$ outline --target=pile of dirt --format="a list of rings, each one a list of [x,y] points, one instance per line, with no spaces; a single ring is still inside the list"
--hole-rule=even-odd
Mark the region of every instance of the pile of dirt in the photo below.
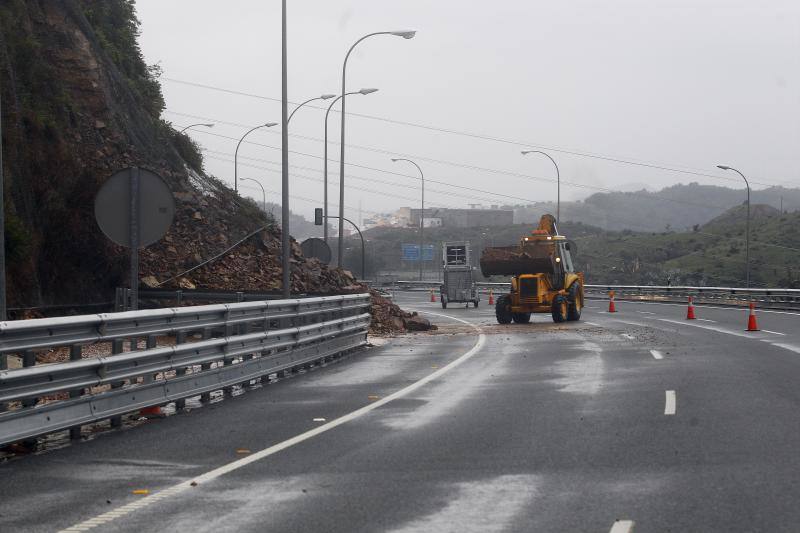
[[[387,335],[409,331],[425,331],[438,329],[436,325],[431,324],[428,320],[420,316],[415,312],[406,312],[376,291],[370,290],[372,298],[371,314],[372,318],[370,328],[370,333],[378,335]]]

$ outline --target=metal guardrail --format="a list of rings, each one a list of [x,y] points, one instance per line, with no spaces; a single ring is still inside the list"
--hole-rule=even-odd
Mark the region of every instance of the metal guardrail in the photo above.
[[[178,408],[186,398],[199,396],[207,402],[210,393],[270,375],[296,369],[338,356],[365,345],[369,322],[369,294],[211,305],[5,322],[0,323],[0,355],[18,354],[25,368],[0,371],[0,412],[0,441],[0,445],[67,429],[73,438],[80,436],[80,425],[107,419],[119,426],[122,414],[175,401]],[[69,362],[35,365],[36,351],[58,349],[69,351]],[[85,346],[104,342],[108,353],[84,359],[81,352]],[[146,340],[144,349],[139,348],[142,337]]]
[[[673,286],[602,285],[588,284],[584,287],[588,298],[606,298],[609,291],[615,291],[615,299],[620,300],[684,301],[691,295],[697,303],[710,302],[726,305],[743,305],[751,301],[757,302],[764,307],[779,308],[800,308],[800,289],[718,287]],[[441,283],[434,281],[396,281],[390,287],[395,290],[437,290]],[[478,282],[477,284],[482,293],[492,289],[496,291],[506,291],[510,289],[510,282]]]

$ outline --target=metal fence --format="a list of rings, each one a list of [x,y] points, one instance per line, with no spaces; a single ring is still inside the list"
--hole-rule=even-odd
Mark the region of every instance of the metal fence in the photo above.
[[[800,305],[800,289],[715,287],[669,286],[600,285],[588,284],[584,286],[587,298],[607,299],[609,291],[614,290],[616,300],[630,300],[676,302],[684,302],[691,295],[697,303],[713,303],[723,305],[743,306],[752,301],[763,307],[797,309]],[[437,282],[398,281],[384,287],[390,290],[428,291],[432,289],[437,291],[441,284]],[[510,282],[477,282],[480,292],[486,293],[490,290],[500,293],[510,290]]]
[[[365,346],[370,317],[368,294],[224,304],[5,322],[0,323],[0,357],[17,356],[24,368],[0,370],[0,445],[68,429],[73,438],[80,436],[80,425],[107,419],[119,426],[123,414],[175,401],[179,409],[187,398],[198,396],[207,402],[212,391],[229,390],[234,386],[315,364]],[[37,353],[61,354],[68,361],[36,365]],[[87,358],[83,354],[90,345],[98,352]]]

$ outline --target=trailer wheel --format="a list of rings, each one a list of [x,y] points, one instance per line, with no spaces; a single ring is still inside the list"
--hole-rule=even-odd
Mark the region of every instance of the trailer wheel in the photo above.
[[[443,309],[446,309],[447,307],[447,297],[445,293],[442,293],[440,296],[441,305]]]
[[[495,306],[495,312],[498,323],[503,324],[510,324],[513,318],[513,314],[511,311],[511,301],[510,296],[506,295],[498,297]]]
[[[513,319],[515,323],[522,324],[526,324],[530,322],[531,317],[531,313],[527,313],[521,312],[523,313],[513,313]]]
[[[579,282],[575,282],[570,287],[568,293],[568,309],[567,320],[572,321],[576,321],[580,319],[584,301],[582,288]]]
[[[567,320],[568,310],[568,304],[567,300],[564,296],[559,294],[555,296],[553,300],[552,307],[552,318],[555,323],[559,323],[563,322]]]

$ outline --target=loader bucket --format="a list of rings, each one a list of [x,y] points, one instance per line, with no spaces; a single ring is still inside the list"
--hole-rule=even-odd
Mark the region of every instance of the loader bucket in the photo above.
[[[505,276],[514,276],[524,274],[535,274],[539,273],[554,274],[554,269],[551,252],[553,246],[544,246],[532,245],[523,247],[517,246],[497,247],[485,248],[480,259],[480,266],[483,275],[488,277],[496,275]]]

